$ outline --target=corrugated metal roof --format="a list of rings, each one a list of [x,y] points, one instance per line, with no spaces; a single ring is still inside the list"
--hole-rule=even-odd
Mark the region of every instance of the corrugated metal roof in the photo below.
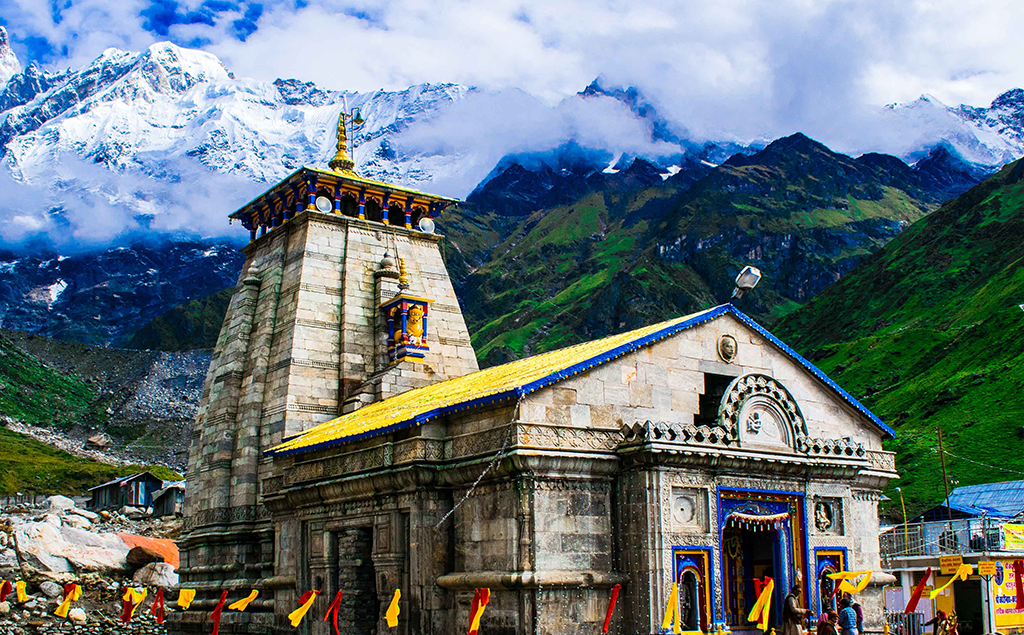
[[[974,516],[988,515],[1004,518],[1011,518],[1024,511],[1024,480],[1019,480],[958,487],[951,491],[949,495],[949,508]]]
[[[895,433],[864,406],[812,364],[729,303],[686,316],[627,332],[545,353],[408,391],[323,423],[286,440],[266,453],[283,455],[317,450],[388,433],[424,422],[452,412],[525,395],[678,333],[726,314],[731,314],[767,339],[832,389],[843,399],[877,425],[890,437]]]

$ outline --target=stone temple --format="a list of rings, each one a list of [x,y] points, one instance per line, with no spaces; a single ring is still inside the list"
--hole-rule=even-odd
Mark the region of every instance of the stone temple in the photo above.
[[[191,610],[171,616],[171,632],[204,634],[222,589],[233,602],[257,588],[259,596],[245,612],[224,611],[221,633],[327,633],[323,615],[339,588],[344,591],[339,623],[343,633],[433,635],[466,632],[475,587],[493,592],[480,626],[486,635],[599,633],[613,585],[622,585],[610,633],[657,634],[674,580],[683,632],[752,631],[746,615],[755,599],[754,578],[775,579],[772,624],[780,624],[782,599],[795,580],[803,581],[803,604],[817,613],[832,601],[831,571],[874,571],[871,585],[859,595],[870,630],[881,630],[882,588],[892,577],[880,572],[877,503],[885,483],[896,477],[892,454],[881,449],[891,430],[842,388],[731,304],[481,371],[430,220],[456,201],[362,178],[353,172],[342,134],[331,170],[301,168],[231,216],[251,231],[245,263],[224,321],[206,382],[190,452],[181,557],[182,586],[199,591]],[[306,590],[321,591],[312,610],[297,630],[286,619]],[[396,588],[401,590],[399,625],[389,629],[383,616]]]

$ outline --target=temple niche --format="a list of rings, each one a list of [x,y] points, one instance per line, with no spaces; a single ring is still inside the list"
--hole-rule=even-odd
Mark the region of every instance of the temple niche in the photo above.
[[[252,230],[246,261],[214,352],[190,454],[181,584],[198,590],[196,606],[211,610],[223,589],[261,594],[246,613],[225,612],[222,633],[294,633],[286,617],[306,590],[321,591],[320,613],[340,589],[345,593],[339,623],[353,633],[446,634],[466,629],[475,588],[492,590],[480,630],[489,634],[600,632],[613,587],[622,588],[609,633],[658,633],[673,586],[683,632],[754,631],[746,618],[758,592],[754,579],[773,578],[776,587],[769,623],[780,626],[782,599],[795,581],[803,581],[802,604],[817,613],[832,604],[830,572],[871,570],[874,580],[860,596],[869,629],[881,629],[881,588],[892,578],[879,571],[877,503],[885,483],[896,477],[892,455],[881,445],[894,432],[842,388],[731,304],[479,371],[460,308],[429,219],[457,201],[365,179],[355,173],[340,140],[332,171],[302,168],[232,215]],[[170,621],[173,632],[206,632],[205,612],[184,612]],[[399,626],[387,628],[384,613],[397,588],[401,593]],[[308,618],[303,632],[326,635],[330,625]]]

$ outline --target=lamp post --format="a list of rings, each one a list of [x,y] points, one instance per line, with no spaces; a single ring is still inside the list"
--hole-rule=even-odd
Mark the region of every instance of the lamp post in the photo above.
[[[762,275],[758,268],[747,265],[740,271],[735,280],[735,287],[731,299],[738,299],[746,292],[752,290],[758,283],[761,279]]]
[[[900,496],[902,510],[904,521],[904,529],[905,551],[909,553],[909,537],[907,516],[906,511],[904,498],[900,487],[895,487],[896,491]]]

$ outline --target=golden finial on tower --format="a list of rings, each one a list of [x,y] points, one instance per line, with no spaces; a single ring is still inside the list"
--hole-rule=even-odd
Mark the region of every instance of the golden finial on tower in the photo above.
[[[407,270],[405,264],[404,258],[399,258],[399,289],[403,291],[409,289],[409,278]]]
[[[358,109],[349,111],[346,97],[345,97],[342,110],[339,115],[336,133],[336,153],[329,163],[329,167],[334,171],[353,173],[354,169],[354,161],[348,156],[348,137],[346,125],[349,121],[354,128],[361,126],[364,122]]]

